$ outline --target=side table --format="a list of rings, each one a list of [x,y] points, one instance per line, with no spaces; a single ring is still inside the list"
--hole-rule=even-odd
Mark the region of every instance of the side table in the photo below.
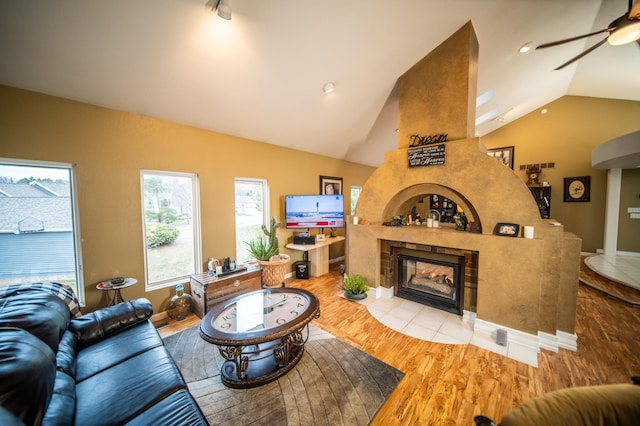
[[[107,292],[107,297],[109,301],[107,306],[111,306],[124,301],[120,291],[121,289],[129,287],[137,283],[137,280],[133,278],[125,278],[125,282],[118,284],[112,284],[110,279],[99,283],[95,286],[99,290]],[[114,290],[113,298],[109,296],[109,290]]]

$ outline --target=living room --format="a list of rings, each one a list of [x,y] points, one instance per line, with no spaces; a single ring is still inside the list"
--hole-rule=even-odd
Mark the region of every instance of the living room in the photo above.
[[[262,178],[268,180],[270,216],[283,219],[283,200],[284,195],[317,193],[319,176],[342,177],[346,206],[350,205],[348,187],[362,187],[377,167],[220,133],[192,126],[11,87],[0,85],[0,158],[70,163],[76,165],[78,200],[81,226],[85,304],[83,310],[91,311],[105,305],[104,295],[94,284],[110,277],[125,276],[138,277],[138,284],[124,290],[127,299],[146,297],[152,302],[155,311],[159,311],[173,293],[173,287],[147,291],[143,282],[144,270],[142,215],[140,191],[140,170],[157,170],[196,173],[199,179],[202,240],[202,259],[234,256],[236,244],[234,225],[234,179],[238,177]],[[551,217],[582,239],[582,251],[590,253],[603,248],[607,189],[607,171],[591,168],[592,151],[605,142],[638,130],[640,105],[638,101],[566,95],[543,105],[518,119],[479,138],[486,148],[514,147],[514,173],[525,182],[528,176],[520,166],[541,163],[555,165],[542,171],[541,179],[552,187]],[[590,201],[585,203],[568,203],[563,201],[564,177],[590,176]],[[640,252],[640,242],[632,238],[637,227],[633,220],[622,218],[618,251],[633,253]],[[629,195],[640,180],[638,169],[629,169],[622,172],[622,192]],[[336,244],[329,255],[333,261],[340,262],[345,255],[345,244]],[[293,236],[293,231],[281,230],[279,236],[284,245]],[[283,248],[291,257],[291,263],[301,259],[303,254]]]

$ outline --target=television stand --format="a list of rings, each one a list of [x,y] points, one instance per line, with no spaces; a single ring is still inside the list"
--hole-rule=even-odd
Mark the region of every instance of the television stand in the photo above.
[[[329,272],[329,245],[345,240],[345,237],[334,235],[331,239],[323,241],[318,241],[314,244],[296,244],[290,243],[285,246],[286,248],[305,252],[305,256],[310,262],[310,269],[309,267],[310,276],[318,277]]]

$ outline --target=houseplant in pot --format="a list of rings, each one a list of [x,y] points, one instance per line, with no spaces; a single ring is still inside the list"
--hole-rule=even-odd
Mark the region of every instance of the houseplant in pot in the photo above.
[[[349,277],[346,273],[343,276],[343,284],[341,288],[344,292],[345,297],[349,299],[358,300],[363,299],[367,297],[367,292],[369,289],[366,278],[358,274]]]
[[[289,256],[284,254],[279,254],[279,243],[276,232],[277,228],[282,226],[282,222],[277,222],[273,216],[270,221],[270,225],[268,229],[265,225],[262,225],[262,232],[265,236],[259,236],[252,240],[246,243],[251,256],[257,260],[262,272],[262,281],[263,287],[271,288],[284,286],[284,280],[286,273],[286,267],[289,260]]]

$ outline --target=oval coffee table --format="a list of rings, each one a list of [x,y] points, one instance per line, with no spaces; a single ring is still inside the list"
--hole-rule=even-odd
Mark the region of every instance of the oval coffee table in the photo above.
[[[302,289],[286,288],[260,290],[243,294],[215,307],[203,318],[200,328],[200,334],[203,339],[218,346],[220,353],[225,360],[221,368],[221,380],[226,386],[234,388],[248,388],[260,386],[277,379],[292,369],[304,354],[304,345],[308,338],[308,324],[320,315],[319,301],[313,293]]]

